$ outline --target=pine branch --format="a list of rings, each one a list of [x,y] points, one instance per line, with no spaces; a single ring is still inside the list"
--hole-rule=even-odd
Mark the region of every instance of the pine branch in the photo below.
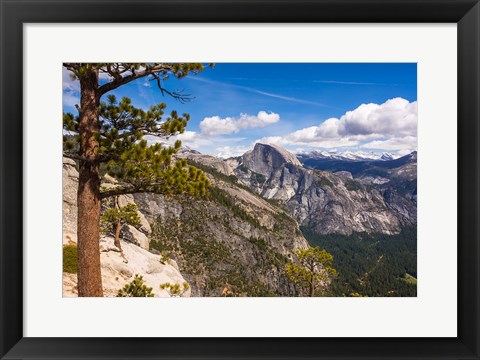
[[[169,91],[162,86],[161,84],[161,80],[157,73],[152,73],[153,79],[150,80],[155,80],[157,81],[157,85],[161,92],[164,97],[165,93],[170,96],[176,100],[180,101],[180,103],[185,103],[190,101],[194,99],[190,94],[184,94],[177,92],[173,91],[173,92]]]
[[[63,156],[71,159],[80,161],[89,162],[94,162],[93,160],[86,158],[83,157],[79,155],[66,152],[63,152]]]
[[[80,66],[80,64],[78,63],[63,63],[63,66],[67,68],[68,70],[73,71],[77,71]]]
[[[161,79],[158,73],[165,73],[169,71],[173,72],[173,68],[171,65],[163,64],[158,64],[154,66],[148,66],[143,70],[138,72],[133,68],[116,69],[116,71],[108,68],[106,73],[110,74],[115,79],[99,87],[96,91],[99,97],[110,91],[137,79],[152,75],[152,80],[156,80],[158,87],[163,95],[167,94],[168,95],[182,103],[188,102],[194,99],[190,94],[182,94],[181,92],[171,91],[167,90],[161,83]],[[131,70],[131,74],[126,76],[119,75],[126,72]]]
[[[164,71],[171,71],[172,67],[168,65],[164,64],[159,64],[152,67],[148,67],[144,70],[139,72],[132,72],[132,74],[123,77],[121,76],[114,76],[120,72],[114,70],[108,72],[112,77],[116,77],[112,81],[105,84],[101,86],[97,89],[97,95],[101,96],[106,93],[128,83],[134,80],[156,73]]]
[[[113,197],[121,195],[133,194],[141,192],[156,192],[154,191],[153,190],[153,186],[152,188],[148,187],[137,186],[134,186],[130,187],[119,187],[107,190],[108,191],[102,191],[100,194],[100,198],[103,199],[110,197]]]

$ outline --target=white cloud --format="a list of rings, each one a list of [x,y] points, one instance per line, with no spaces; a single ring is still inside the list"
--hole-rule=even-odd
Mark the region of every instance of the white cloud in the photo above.
[[[399,151],[401,150],[409,152],[414,151],[417,147],[417,138],[414,136],[408,136],[404,137],[396,137],[390,138],[386,140],[378,140],[367,143],[361,146],[371,149],[390,150],[394,150]]]
[[[78,80],[73,80],[71,77],[71,72],[62,66],[62,81],[63,97],[62,101],[64,106],[68,106],[73,107],[80,102],[80,85]]]
[[[186,131],[182,134],[176,135],[167,139],[149,135],[144,136],[144,139],[147,140],[148,145],[152,145],[159,142],[169,146],[173,145],[177,139],[182,142],[182,146],[199,151],[203,153],[225,158],[241,155],[252,147],[253,143],[245,144],[243,142],[248,139],[241,137],[227,137],[207,135],[200,132],[190,131]]]
[[[339,133],[343,135],[370,134],[374,133],[378,134],[395,136],[402,135],[416,135],[417,127],[417,101],[411,103],[402,98],[393,98],[380,105],[376,104],[363,104],[356,109],[348,112],[338,120]]]
[[[268,113],[264,111],[259,111],[257,115],[240,114],[240,117],[236,118],[232,117],[221,118],[218,116],[204,118],[200,123],[201,133],[208,135],[220,135],[236,133],[243,129],[258,127],[262,128],[280,121],[280,115],[272,112]]]
[[[215,155],[218,157],[224,158],[228,158],[242,155],[252,147],[243,146],[241,145],[239,146],[229,146],[219,147],[215,149]]]
[[[211,144],[211,140],[199,133],[194,131],[186,131],[182,134],[177,135],[171,138],[172,141],[181,140],[183,145],[187,145],[188,147],[195,148],[199,148],[203,146],[206,146]]]
[[[103,72],[100,71],[99,74],[99,80],[106,82],[112,80],[113,78],[110,74]]]
[[[79,95],[72,92],[64,92],[63,95],[63,106],[76,107],[74,106],[80,103],[80,100]]]
[[[417,150],[416,146],[414,149],[409,149],[399,150],[396,152],[398,156],[404,156],[409,154],[412,153],[412,152]]]
[[[347,138],[335,139],[318,139],[314,140],[304,139],[293,136],[288,135],[286,136],[279,136],[265,137],[258,140],[257,142],[264,143],[269,143],[274,144],[285,147],[288,146],[297,145],[295,146],[302,145],[312,147],[332,148],[337,147],[347,147],[359,145],[359,141],[353,140]]]
[[[211,140],[199,133],[194,131],[185,131],[184,133],[173,136],[167,139],[158,137],[157,136],[149,135],[144,136],[144,139],[148,141],[149,146],[158,142],[170,145],[174,144],[176,140],[181,140],[182,144],[192,148],[199,148],[203,146],[211,145]]]
[[[144,136],[144,140],[145,138],[150,146],[151,145],[158,142],[170,145],[172,145],[178,140],[182,141],[182,146],[187,146],[193,149],[211,148],[213,145],[217,145],[222,142],[225,142],[227,139],[218,138],[217,138],[197,132],[193,131],[185,131],[184,133],[173,136],[167,139],[149,135]],[[239,141],[239,139],[228,139],[231,143],[233,141]]]
[[[351,111],[347,112],[339,118],[331,118],[326,120],[319,125],[298,130],[284,136],[266,137],[258,141],[262,142],[268,142],[284,146],[293,145],[321,147],[327,148],[357,146],[361,146],[374,149],[397,150],[416,149],[417,123],[417,102],[410,102],[402,98],[393,98],[382,104],[363,104]]]
[[[78,80],[73,80],[71,77],[72,72],[71,72],[64,67],[62,67],[62,86],[63,90],[79,92],[80,90],[80,85]]]

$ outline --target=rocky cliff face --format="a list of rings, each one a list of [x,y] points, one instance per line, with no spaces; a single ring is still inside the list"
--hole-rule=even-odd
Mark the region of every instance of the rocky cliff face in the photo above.
[[[228,176],[234,175],[233,170],[229,164],[221,159],[213,156],[205,155],[200,154],[195,152],[183,152],[179,154],[179,157],[189,159],[195,162],[214,169],[218,172]]]
[[[114,246],[112,237],[103,235],[100,241],[102,282],[104,290],[104,296],[116,296],[118,290],[133,280],[135,274],[141,274],[144,278],[146,284],[151,287],[155,296],[162,297],[170,297],[169,292],[159,287],[163,283],[182,284],[186,281],[180,272],[174,260],[165,258],[147,251],[149,247],[149,241],[147,235],[151,230],[144,216],[140,213],[142,222],[138,229],[125,227],[124,231],[128,234],[135,231],[132,237],[124,236],[121,242],[123,254]],[[64,158],[63,163],[63,245],[75,245],[77,241],[77,211],[76,196],[78,184],[78,174],[73,160]],[[76,274],[63,273],[63,297],[77,297],[77,278]],[[125,197],[119,200],[124,204],[134,199],[129,197]],[[189,289],[183,296],[190,296],[191,292]]]
[[[295,220],[291,218],[285,210],[268,202],[246,189],[229,182],[209,173],[212,194],[208,199],[194,200],[183,197],[166,197],[154,194],[135,194],[133,198],[152,225],[151,248],[176,260],[183,275],[190,284],[193,296],[219,296],[223,295],[242,296],[258,296],[291,295],[296,291],[284,275],[283,269],[287,261],[297,259],[294,250],[308,246]]]
[[[116,292],[136,274],[142,274],[147,285],[153,288],[156,296],[169,296],[165,290],[161,290],[159,285],[166,282],[179,283],[188,282],[191,288],[184,296],[259,296],[294,295],[296,290],[286,277],[283,268],[288,261],[296,261],[295,249],[308,247],[307,242],[301,233],[298,224],[289,214],[287,209],[265,199],[237,183],[233,173],[229,176],[228,165],[212,157],[199,158],[195,154],[195,159],[204,166],[212,184],[210,197],[193,199],[183,196],[166,197],[161,195],[148,193],[120,196],[118,202],[121,207],[134,202],[139,208],[140,226],[124,226],[121,231],[123,256],[115,248],[111,237],[102,235],[101,242],[102,279],[106,296],[115,296]],[[76,243],[76,193],[78,178],[74,162],[66,159],[64,163],[64,243]],[[76,296],[76,275],[64,274],[64,296]],[[106,176],[101,186],[108,188],[116,185],[116,180]]]
[[[246,152],[242,157],[242,164],[248,169],[256,173],[266,176],[270,176],[274,170],[275,170],[286,164],[290,164],[294,166],[301,167],[301,164],[295,156],[279,146],[257,143],[253,150]]]
[[[63,169],[62,173],[63,177],[62,181],[63,185],[63,244],[73,243],[77,243],[77,200],[78,178],[79,175],[76,166],[75,161],[67,158],[63,158]]]
[[[288,261],[297,261],[295,250],[307,248],[308,244],[299,228],[300,224],[319,234],[362,232],[396,234],[404,227],[416,223],[416,161],[415,157],[395,159],[397,165],[383,168],[381,172],[366,165],[361,171],[340,169],[335,172],[304,168],[293,154],[277,146],[256,143],[255,148],[240,157],[224,160],[190,151],[184,151],[178,155],[205,172],[212,184],[209,196],[201,199],[182,196],[167,197],[156,194],[135,194],[118,197],[120,207],[133,202],[139,207],[140,226],[123,226],[121,233],[123,256],[113,245],[111,236],[101,237],[101,255],[102,273],[106,296],[112,296],[137,273],[144,275],[147,285],[154,288],[155,296],[168,296],[167,291],[159,289],[162,283],[190,283],[190,289],[184,296],[253,296],[294,295],[296,291],[292,283],[287,279],[283,270]],[[76,194],[78,183],[78,175],[73,161],[65,159],[63,171],[64,203],[63,244],[76,243]],[[75,296],[76,275],[64,274],[64,296]],[[105,176],[101,185],[106,188],[117,186],[116,179]]]
[[[388,199],[391,199],[392,191],[414,203],[413,206],[416,207],[417,179],[417,152],[415,151],[402,157],[382,156],[376,159],[356,158],[349,158],[334,156],[320,156],[314,152],[305,154],[299,154],[298,157],[306,168],[328,171],[338,174],[342,172],[348,172],[356,180],[366,185],[372,185],[388,195]]]
[[[384,189],[360,182],[353,178],[350,172],[342,171],[337,174],[329,172],[303,168],[294,155],[276,146],[261,144],[256,144],[253,150],[247,153],[242,157],[228,160],[229,166],[233,168],[235,174],[241,183],[250,188],[265,198],[277,200],[286,204],[290,212],[301,225],[310,227],[320,234],[336,233],[347,234],[354,232],[363,232],[393,234],[398,233],[403,226],[416,223],[416,205],[392,188]]]

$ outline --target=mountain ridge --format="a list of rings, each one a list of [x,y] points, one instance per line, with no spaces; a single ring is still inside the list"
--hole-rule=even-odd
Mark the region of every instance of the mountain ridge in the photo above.
[[[301,159],[305,158],[320,159],[332,159],[350,161],[380,161],[393,160],[402,157],[402,155],[394,154],[387,152],[368,152],[360,151],[354,152],[350,151],[340,152],[333,152],[325,151],[314,150],[310,151],[301,151],[296,153],[297,158]]]
[[[307,168],[299,162],[295,155],[276,145],[256,143],[254,148],[241,156],[224,160],[216,158],[216,169],[223,169],[223,163],[227,165],[225,174],[236,178],[239,183],[247,187],[264,198],[281,202],[287,207],[291,215],[303,226],[308,226],[323,234],[335,233],[346,234],[365,231],[371,233],[398,234],[402,227],[416,223],[416,203],[412,201],[413,195],[408,198],[398,192],[396,188],[380,188],[376,182],[382,182],[375,178],[363,181],[356,179],[346,171],[342,171],[337,174],[332,172]],[[206,166],[212,166],[212,157],[196,154],[189,157]],[[397,159],[376,162],[383,164]]]
[[[103,274],[109,295],[114,296],[116,290],[131,279],[135,272],[142,270],[147,272],[146,280],[155,287],[169,279],[177,283],[187,282],[191,289],[183,296],[298,296],[298,290],[285,274],[284,269],[287,263],[298,261],[296,250],[309,248],[304,232],[319,239],[338,239],[331,246],[342,246],[342,239],[357,239],[367,232],[372,239],[377,236],[401,234],[402,230],[416,224],[416,154],[412,154],[408,162],[399,161],[400,167],[391,169],[389,184],[396,182],[394,186],[382,184],[367,185],[347,171],[334,172],[305,168],[293,154],[277,146],[259,144],[242,156],[225,160],[186,149],[176,155],[204,171],[211,184],[208,198],[193,198],[183,195],[168,196],[150,193],[140,193],[119,197],[119,204],[135,203],[142,222],[137,228],[127,225],[122,230],[122,245],[127,251],[122,255],[115,250],[110,236],[101,236]],[[72,244],[76,243],[75,190],[78,175],[73,160],[64,160],[64,222],[64,243]],[[64,273],[64,296],[75,296],[75,275]],[[118,181],[106,175],[102,180],[103,186],[118,186]],[[156,289],[155,296],[166,296],[160,289]],[[147,271],[142,263],[143,258],[150,264]],[[415,185],[415,195],[412,192],[411,184]]]

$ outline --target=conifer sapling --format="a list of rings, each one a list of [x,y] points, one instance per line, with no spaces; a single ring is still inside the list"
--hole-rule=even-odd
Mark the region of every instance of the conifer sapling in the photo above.
[[[336,270],[332,267],[333,260],[333,256],[325,250],[321,249],[318,246],[313,248],[295,250],[299,261],[299,265],[292,262],[286,265],[285,270],[287,277],[299,287],[304,295],[311,297],[325,289],[331,281],[332,278],[337,274]]]
[[[116,198],[114,207],[106,210],[101,216],[100,220],[102,224],[106,231],[111,230],[111,232],[114,236],[114,245],[121,250],[120,237],[120,232],[123,225],[127,225],[136,226],[140,225],[140,218],[138,214],[137,207],[135,204],[130,203],[122,207],[118,207],[118,201]]]

